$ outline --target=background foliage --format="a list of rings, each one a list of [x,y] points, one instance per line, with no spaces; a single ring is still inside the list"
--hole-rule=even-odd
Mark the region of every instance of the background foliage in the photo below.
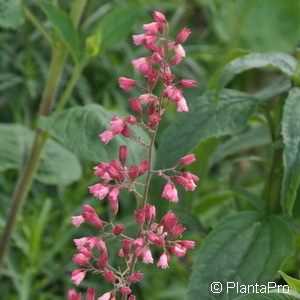
[[[162,181],[153,181],[150,202],[159,204],[161,216],[169,207],[177,212],[187,229],[186,238],[195,239],[199,247],[182,259],[173,259],[169,269],[163,271],[153,266],[141,266],[141,271],[145,270],[145,278],[135,290],[139,300],[162,299],[213,299],[256,299],[253,295],[240,297],[235,293],[210,294],[209,284],[214,281],[239,281],[245,284],[264,283],[269,281],[284,282],[277,273],[280,269],[297,279],[299,274],[300,192],[300,100],[298,54],[297,46],[300,40],[300,2],[296,0],[168,0],[164,1],[146,0],[89,0],[77,31],[68,15],[71,1],[20,0],[0,1],[0,233],[4,225],[19,172],[23,169],[33,141],[33,131],[37,126],[51,135],[44,149],[31,191],[18,220],[0,284],[0,299],[42,300],[65,299],[66,291],[72,286],[69,275],[74,266],[70,258],[76,252],[71,239],[94,233],[89,226],[75,230],[70,223],[70,217],[80,211],[82,203],[95,203],[99,214],[105,216],[107,207],[88,196],[87,187],[95,182],[91,168],[100,161],[106,161],[116,156],[118,144],[129,142],[120,138],[104,147],[96,136],[106,128],[108,119],[116,112],[121,115],[128,111],[128,97],[117,86],[117,77],[133,75],[131,60],[144,55],[144,50],[133,45],[130,36],[141,32],[141,24],[150,22],[152,10],[162,10],[169,18],[173,37],[186,25],[193,32],[186,45],[187,57],[176,71],[179,77],[197,80],[199,84],[196,89],[185,91],[191,112],[178,114],[169,113],[159,134],[156,155],[156,167],[169,167],[180,157],[193,151],[198,155],[198,161],[189,169],[202,178],[196,193],[181,192],[181,203],[174,205],[161,200]],[[59,99],[74,72],[78,69],[78,81],[70,96],[65,110],[56,112],[49,117],[38,118],[37,113],[49,65],[51,50],[47,41],[29,20],[28,9],[39,19],[49,31],[60,38],[69,52],[58,92]],[[122,193],[121,221],[130,228],[133,223],[126,212],[137,207],[130,195]],[[142,149],[129,143],[132,163],[144,156]],[[89,276],[86,286],[105,288],[106,282]],[[258,299],[292,299],[285,295],[270,295]],[[81,64],[83,57],[85,69]]]

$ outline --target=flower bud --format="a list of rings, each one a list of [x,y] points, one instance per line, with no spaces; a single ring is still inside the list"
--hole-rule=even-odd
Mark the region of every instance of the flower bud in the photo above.
[[[176,43],[182,44],[181,43],[185,42],[185,41],[191,33],[191,30],[187,28],[183,28],[185,29],[182,29],[180,33],[177,35],[176,39]]]
[[[121,234],[125,229],[125,226],[122,224],[118,224],[116,225],[115,225],[113,230],[113,234],[117,236]]]
[[[123,294],[127,295],[131,293],[133,291],[128,287],[123,287],[119,289],[119,291],[122,295]]]
[[[144,276],[143,273],[139,272],[136,272],[134,273],[128,278],[129,282],[134,283],[136,283],[140,281],[143,277]]]
[[[122,146],[120,146],[119,149],[119,159],[122,165],[123,166],[124,166],[127,160],[128,156],[128,147],[124,145]]]
[[[115,276],[114,272],[110,271],[106,269],[103,271],[103,275],[108,282],[114,282],[116,280],[116,276]]]
[[[129,103],[132,110],[134,112],[140,116],[142,115],[142,110],[141,106],[139,102],[136,98],[131,98],[133,99],[130,99]]]
[[[96,291],[97,293],[96,289],[94,289],[88,288],[87,291],[86,296],[86,300],[94,300],[96,295]]]
[[[178,163],[177,165],[180,166],[185,166],[191,164],[196,161],[196,158],[194,154],[190,154],[188,155],[187,155],[181,158]]]

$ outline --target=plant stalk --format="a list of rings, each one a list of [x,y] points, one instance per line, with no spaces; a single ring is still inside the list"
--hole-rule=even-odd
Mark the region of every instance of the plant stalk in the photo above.
[[[3,234],[0,241],[0,271],[3,265],[4,258],[9,246],[9,242],[20,211],[32,185],[39,163],[43,148],[49,136],[37,128],[35,132],[35,139],[28,159],[24,168],[20,174],[12,199],[12,204],[8,215]],[[39,109],[39,116],[50,116],[60,81],[61,75],[64,68],[67,52],[67,48],[58,41],[52,49],[52,57],[43,94]],[[75,27],[77,27],[87,1],[88,0],[75,0],[71,11],[70,15]],[[41,30],[39,23],[35,22],[32,14],[30,16],[31,21]]]

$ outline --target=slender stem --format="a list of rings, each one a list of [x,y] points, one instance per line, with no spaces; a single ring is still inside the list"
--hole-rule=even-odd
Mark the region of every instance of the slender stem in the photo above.
[[[58,112],[62,110],[67,102],[76,84],[83,69],[85,65],[85,62],[82,62],[77,65],[76,66],[68,83],[56,107],[55,111]]]
[[[26,16],[36,28],[40,31],[47,41],[51,44],[53,43],[52,39],[50,35],[46,29],[40,21],[36,18],[34,14],[32,14],[30,10],[26,8],[25,9],[25,14]]]
[[[10,238],[14,227],[16,223],[18,215],[20,211],[32,185],[35,174],[39,164],[40,158],[44,145],[48,138],[48,134],[43,132],[37,128],[35,132],[35,139],[28,159],[24,168],[19,177],[12,199],[12,204],[8,215],[3,234],[0,241],[0,269],[1,269],[4,261],[4,257],[9,245]],[[49,116],[52,110],[52,108],[56,95],[67,54],[67,48],[60,43],[56,43],[54,48],[52,50],[52,57],[46,82],[39,110],[39,116]],[[77,26],[87,0],[78,0],[73,3],[77,3],[81,10],[77,9],[77,7],[73,6],[71,14],[73,23]],[[35,25],[39,28],[41,28],[38,22],[30,15],[32,21],[35,20]]]

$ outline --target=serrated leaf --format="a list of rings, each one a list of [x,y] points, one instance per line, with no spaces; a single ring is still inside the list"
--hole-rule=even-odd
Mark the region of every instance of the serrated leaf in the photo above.
[[[76,157],[71,153],[55,141],[50,139],[46,143],[44,150],[41,156],[40,166],[39,167],[35,177],[39,181],[48,184],[60,184],[65,185],[77,180],[81,177],[81,167]],[[34,133],[25,127],[17,124],[0,124],[0,136],[1,140],[0,147],[0,171],[4,171],[8,169],[19,169],[23,167],[29,154],[34,138]]]
[[[190,110],[188,113],[180,113],[163,134],[158,152],[159,162],[159,167],[169,167],[175,165],[180,157],[190,152],[202,142],[211,137],[219,137],[238,132],[245,126],[247,121],[255,110],[256,99],[247,94],[232,90],[226,90],[221,91],[220,99],[217,106],[214,102],[215,91],[211,91],[196,99],[189,102]]]
[[[276,277],[277,272],[281,265],[293,251],[293,237],[291,231],[278,217],[256,212],[242,212],[224,218],[208,236],[199,250],[199,254],[196,262],[194,266],[190,282],[187,300],[195,300],[199,295],[206,300],[231,300],[238,296],[236,289],[223,290],[220,294],[213,294],[210,289],[211,282],[220,282],[226,287],[226,282],[237,282],[240,284],[265,284]]]
[[[245,71],[256,68],[272,68],[280,71],[284,74],[290,77],[294,76],[295,71],[297,63],[296,59],[290,55],[283,53],[271,52],[269,53],[251,53],[237,58],[225,66],[223,70],[220,74],[216,85],[216,89],[219,90],[226,86],[236,75]]]
[[[135,21],[139,16],[142,8],[138,5],[133,7],[127,7],[117,8],[109,13],[100,21],[95,30],[95,32],[100,33],[101,39],[101,44],[100,51],[102,52],[114,45],[121,40],[127,36],[131,29]]]
[[[49,133],[55,138],[65,145],[68,149],[83,158],[94,162],[107,161],[118,156],[118,147],[121,145],[129,145],[129,154],[128,163],[139,163],[141,159],[145,159],[146,157],[147,149],[143,146],[137,145],[136,143],[118,135],[106,145],[103,144],[98,136],[99,134],[108,129],[108,122],[116,112],[107,110],[100,105],[93,104],[80,107],[74,107],[52,115],[50,117],[41,119],[39,125],[43,130]],[[145,132],[136,126],[131,126],[132,131],[134,136],[141,137],[141,140],[145,142],[149,142],[149,137]]]
[[[79,43],[78,34],[69,16],[62,10],[56,6],[50,3],[46,2],[42,0],[37,1],[41,7],[46,14],[51,24],[57,31],[63,43],[67,46],[71,53],[76,63],[79,59]]]
[[[6,28],[10,28],[14,29],[20,26],[21,26],[24,21],[24,11],[22,5],[22,1],[20,0],[0,0],[0,27]]]
[[[282,134],[285,147],[284,146],[283,157],[284,172],[283,176],[281,194],[281,205],[285,212],[291,214],[294,204],[297,193],[300,183],[300,174],[299,170],[300,166],[300,124],[299,120],[300,110],[300,88],[294,87],[289,93],[284,105],[284,109],[282,123]]]

